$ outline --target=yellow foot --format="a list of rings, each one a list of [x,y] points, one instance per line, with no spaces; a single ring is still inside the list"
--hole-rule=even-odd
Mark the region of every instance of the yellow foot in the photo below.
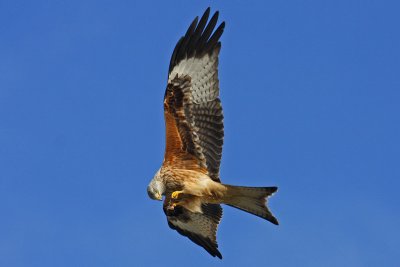
[[[173,203],[170,205],[174,208],[179,205],[182,205],[184,203],[180,202],[175,202],[177,203]]]
[[[175,191],[171,194],[171,198],[174,199],[178,199],[180,194],[184,193],[182,192],[184,191]]]

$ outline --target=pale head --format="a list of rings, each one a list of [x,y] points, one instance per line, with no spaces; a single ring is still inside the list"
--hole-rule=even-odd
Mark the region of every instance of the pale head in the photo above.
[[[165,186],[160,176],[160,172],[159,170],[151,181],[147,188],[147,192],[150,198],[154,200],[162,200],[162,196],[165,192]]]

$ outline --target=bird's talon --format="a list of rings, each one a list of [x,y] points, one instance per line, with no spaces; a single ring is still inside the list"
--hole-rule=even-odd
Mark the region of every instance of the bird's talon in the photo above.
[[[171,194],[171,198],[174,199],[178,199],[180,194],[183,192],[181,191],[175,191]]]
[[[171,209],[175,209],[175,207],[180,205],[181,207],[183,204],[183,202],[174,202],[173,204],[172,202],[170,206],[173,208]]]

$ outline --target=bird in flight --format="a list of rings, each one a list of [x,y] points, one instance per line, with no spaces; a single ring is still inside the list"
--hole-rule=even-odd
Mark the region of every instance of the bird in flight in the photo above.
[[[278,226],[278,222],[266,206],[267,198],[277,191],[277,187],[253,187],[235,186],[221,183],[219,172],[221,159],[224,133],[222,105],[219,96],[218,59],[221,46],[220,38],[224,30],[225,22],[223,22],[214,30],[217,23],[219,12],[215,12],[209,21],[210,8],[208,8],[199,21],[197,16],[189,27],[185,35],[177,42],[170,61],[168,81],[164,97],[164,113],[166,129],[166,146],[164,158],[161,168],[157,171],[147,188],[148,195],[152,199],[162,201],[164,195],[163,211],[166,215],[169,227],[175,230],[203,248],[214,257],[222,258],[216,239],[217,228],[222,216],[222,203],[258,216]]]

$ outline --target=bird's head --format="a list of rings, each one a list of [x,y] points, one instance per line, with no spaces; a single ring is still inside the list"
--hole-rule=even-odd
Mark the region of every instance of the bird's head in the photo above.
[[[162,200],[162,196],[165,192],[165,186],[163,182],[159,178],[159,170],[157,173],[150,183],[147,188],[147,192],[150,198],[154,200]]]

